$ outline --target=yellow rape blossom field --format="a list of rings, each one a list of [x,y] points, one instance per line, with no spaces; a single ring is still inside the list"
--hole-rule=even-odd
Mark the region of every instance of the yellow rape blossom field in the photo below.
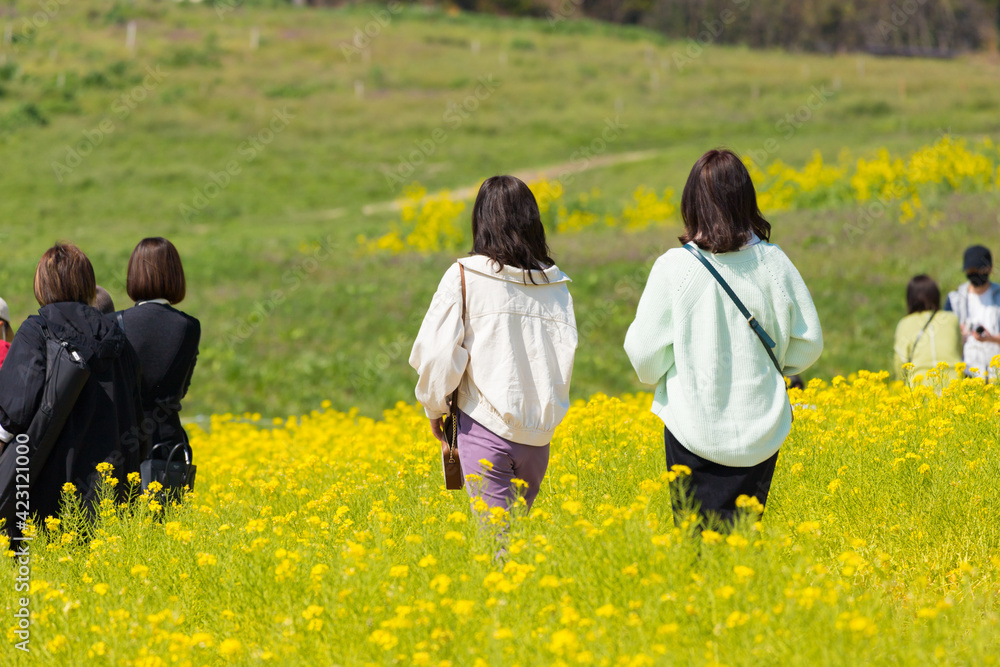
[[[786,210],[814,209],[851,203],[865,205],[880,213],[888,209],[899,223],[938,224],[935,209],[924,205],[924,199],[957,192],[968,193],[1000,191],[1000,149],[989,137],[975,142],[946,136],[905,156],[893,155],[885,148],[855,159],[849,149],[842,149],[835,163],[827,163],[819,151],[800,170],[777,159],[762,166],[747,157],[745,161],[758,192],[759,207],[765,215]],[[577,232],[596,225],[634,231],[677,222],[679,215],[679,192],[670,187],[661,192],[640,184],[625,205],[605,200],[598,188],[570,198],[560,182],[541,179],[527,183],[535,195],[546,227],[557,234]],[[468,230],[471,208],[447,191],[430,194],[416,182],[405,191],[399,220],[390,231],[377,238],[358,237],[359,248],[366,253],[436,252],[464,248],[471,243]],[[865,230],[849,226],[846,230],[849,240]]]
[[[554,439],[549,473],[531,514],[476,513],[464,493],[444,491],[438,451],[419,408],[401,403],[377,421],[327,409],[265,423],[256,415],[216,415],[207,430],[191,429],[198,470],[197,488],[178,506],[162,507],[149,495],[124,506],[105,501],[94,535],[85,540],[75,510],[39,527],[31,544],[31,654],[6,650],[4,664],[94,665],[578,665],[995,664],[1000,653],[1000,451],[1000,391],[982,380],[934,381],[911,389],[881,373],[862,373],[790,391],[796,422],[780,457],[770,500],[762,519],[751,505],[733,532],[672,520],[669,495],[683,487],[685,470],[665,470],[661,422],[648,412],[651,396],[593,397],[574,406]],[[16,620],[9,611],[4,620],[9,644],[15,641]],[[13,581],[18,566],[10,557],[3,577]],[[7,586],[6,607],[14,610],[17,595]]]

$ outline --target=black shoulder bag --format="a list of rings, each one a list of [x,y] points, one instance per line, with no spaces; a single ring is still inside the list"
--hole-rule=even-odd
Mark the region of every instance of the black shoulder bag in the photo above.
[[[783,377],[783,372],[774,354],[773,349],[776,345],[763,327],[748,310],[726,282],[711,264],[691,242],[683,246],[690,252],[704,265],[735,304],[761,342],[777,371]]]
[[[19,534],[23,518],[30,515],[30,505],[26,499],[28,492],[35,484],[82,390],[90,376],[90,370],[78,351],[67,342],[54,337],[42,321],[41,327],[45,340],[46,365],[44,383],[38,408],[25,434],[19,435],[6,445],[0,459],[0,516],[7,520],[6,527],[8,534],[13,534],[12,527],[16,525]]]

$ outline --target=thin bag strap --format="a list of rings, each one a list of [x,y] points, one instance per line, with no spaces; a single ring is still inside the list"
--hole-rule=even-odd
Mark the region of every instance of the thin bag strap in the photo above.
[[[466,280],[464,266],[459,262],[460,271],[462,294],[462,318],[463,328],[466,318]],[[451,405],[453,413],[457,413],[458,388],[457,386],[452,395]]]
[[[759,339],[777,371],[783,376],[783,372],[772,350],[776,345],[763,327],[749,311],[728,284],[711,264],[692,243],[683,246],[698,259],[712,275],[734,303]]]
[[[457,385],[451,397],[451,401],[450,410],[452,418],[452,436],[449,448],[449,453],[450,463],[455,463],[455,450],[457,446],[458,422],[457,416],[458,410],[458,395],[459,387],[461,383],[461,378],[458,387]],[[466,313],[466,280],[464,266],[459,262],[462,293],[462,326],[465,327]]]
[[[923,327],[916,337],[912,345],[908,356],[907,363],[911,363],[915,354],[915,349],[919,341],[931,323],[931,322],[938,311],[934,310]]]

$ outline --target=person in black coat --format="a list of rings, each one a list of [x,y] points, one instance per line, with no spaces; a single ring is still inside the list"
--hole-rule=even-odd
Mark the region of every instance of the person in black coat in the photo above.
[[[169,240],[159,237],[143,239],[136,247],[129,260],[125,290],[136,305],[118,313],[127,338],[137,353],[142,366],[142,382],[141,393],[144,416],[141,427],[144,434],[150,435],[152,446],[162,443],[175,444],[188,441],[180,420],[181,400],[186,395],[196,361],[200,339],[200,324],[198,320],[172,307],[184,299],[186,291],[185,277],[179,253]]]
[[[90,370],[90,375],[65,423],[39,475],[30,481],[30,513],[41,518],[57,515],[63,484],[72,483],[80,494],[85,507],[93,506],[100,477],[96,469],[99,463],[110,463],[121,490],[126,487],[127,474],[139,471],[139,464],[148,453],[149,439],[136,436],[142,417],[140,398],[140,364],[135,352],[118,326],[90,304],[95,298],[96,284],[92,265],[84,253],[72,244],[56,244],[42,256],[35,273],[34,292],[40,307],[38,315],[29,316],[19,328],[0,372],[0,440],[7,448],[16,436],[26,432],[40,405],[46,370],[46,348],[44,327],[57,339],[65,341],[82,356]]]

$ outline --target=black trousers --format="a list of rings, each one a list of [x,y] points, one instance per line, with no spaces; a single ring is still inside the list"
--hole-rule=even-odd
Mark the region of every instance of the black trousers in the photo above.
[[[700,508],[700,514],[706,518],[713,515],[725,522],[731,523],[736,513],[736,500],[741,495],[754,496],[762,506],[766,503],[778,456],[777,452],[765,461],[750,467],[730,467],[707,460],[689,451],[665,428],[665,444],[667,468],[680,464],[691,469],[689,494]],[[683,499],[673,492],[672,499],[675,513],[683,509]]]

